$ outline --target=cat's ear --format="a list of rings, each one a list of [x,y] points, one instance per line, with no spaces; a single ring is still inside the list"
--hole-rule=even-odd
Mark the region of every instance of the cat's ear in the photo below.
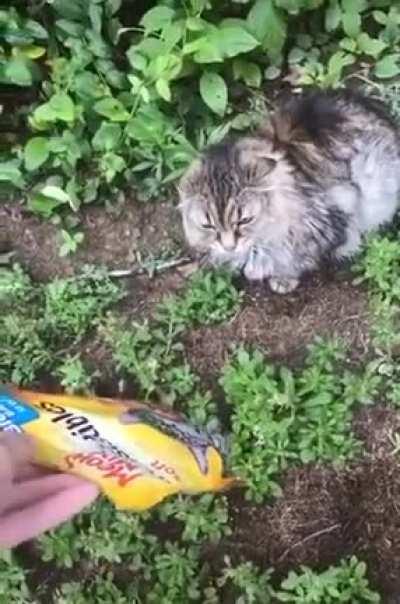
[[[253,139],[244,139],[238,146],[238,163],[242,174],[249,185],[256,185],[260,182],[272,171],[276,164],[276,159],[271,156],[269,147],[266,146],[264,140],[255,138]]]
[[[197,187],[201,173],[201,161],[197,159],[192,162],[192,163],[181,178],[176,187],[180,200],[180,207],[188,198],[192,197],[192,196]]]

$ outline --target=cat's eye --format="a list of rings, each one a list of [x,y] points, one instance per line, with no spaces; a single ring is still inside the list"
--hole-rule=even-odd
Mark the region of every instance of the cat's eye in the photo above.
[[[243,217],[245,218],[241,218],[237,223],[238,226],[244,226],[249,224],[253,221],[253,217]]]
[[[208,223],[205,223],[200,226],[204,229],[211,230],[215,230],[215,228],[212,224]]]

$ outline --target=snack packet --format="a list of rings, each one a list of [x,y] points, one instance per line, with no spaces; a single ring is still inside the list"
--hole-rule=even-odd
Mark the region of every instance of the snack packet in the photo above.
[[[223,477],[223,461],[220,449],[221,438],[199,430],[187,424],[183,417],[173,412],[131,401],[92,398],[64,395],[56,395],[33,392],[11,388],[0,388],[0,430],[14,430],[31,435],[37,443],[37,462],[41,464],[83,477],[97,484],[103,492],[119,509],[144,510],[153,506],[169,495],[179,492],[194,494],[206,491],[215,491],[230,487],[236,479]]]

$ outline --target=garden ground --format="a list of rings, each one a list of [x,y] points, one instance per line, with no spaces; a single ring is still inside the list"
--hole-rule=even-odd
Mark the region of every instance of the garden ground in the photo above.
[[[234,561],[250,560],[264,568],[274,568],[278,577],[301,565],[322,568],[354,554],[367,563],[371,582],[381,593],[392,595],[400,592],[400,468],[394,449],[393,436],[400,427],[400,414],[394,409],[378,403],[372,406],[360,408],[353,420],[354,433],[363,441],[363,455],[342,467],[314,464],[291,468],[283,474],[283,496],[262,506],[247,502],[240,491],[228,494],[231,534],[215,545],[205,543],[202,554],[211,565],[211,574],[219,572],[227,555]],[[266,286],[248,286],[239,282],[245,293],[242,307],[227,321],[219,325],[194,327],[184,335],[185,357],[218,399],[222,399],[217,379],[233,348],[241,344],[254,345],[264,351],[268,359],[289,367],[301,366],[307,346],[318,336],[343,339],[348,352],[346,361],[347,367],[357,367],[368,362],[371,354],[370,317],[367,288],[354,283],[354,274],[347,269],[336,272],[331,269],[305,280],[298,291],[284,297],[272,294]],[[138,257],[161,257],[164,251],[181,249],[180,231],[175,211],[170,204],[144,205],[131,202],[110,213],[93,208],[86,211],[83,221],[86,245],[74,256],[61,259],[58,255],[57,228],[25,213],[18,205],[6,205],[0,209],[0,252],[14,252],[13,260],[21,264],[35,280],[42,281],[78,274],[85,263],[105,265],[111,271],[136,270]],[[184,287],[191,264],[185,264],[154,275],[136,274],[117,278],[124,281],[129,294],[119,305],[120,313],[132,320],[151,316],[155,306],[165,294],[178,291]],[[80,351],[88,366],[100,369],[103,377],[96,382],[96,394],[110,396],[135,395],[130,381],[123,383],[117,378],[107,349],[101,341],[84,339]],[[43,568],[34,545],[21,548],[21,560],[34,571],[30,583],[42,583],[44,577],[54,585],[69,575],[69,571],[52,571],[49,578],[49,563]],[[179,535],[179,530],[173,522],[155,527],[162,540]],[[43,375],[34,387],[58,390],[54,380]],[[229,589],[225,601],[230,602]]]

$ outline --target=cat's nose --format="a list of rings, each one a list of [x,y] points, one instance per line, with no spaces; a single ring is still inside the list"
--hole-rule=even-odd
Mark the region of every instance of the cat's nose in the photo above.
[[[228,232],[224,231],[226,232],[222,232],[220,236],[220,240],[221,244],[225,251],[232,251],[234,250],[236,246],[236,241],[235,236],[232,232]]]

